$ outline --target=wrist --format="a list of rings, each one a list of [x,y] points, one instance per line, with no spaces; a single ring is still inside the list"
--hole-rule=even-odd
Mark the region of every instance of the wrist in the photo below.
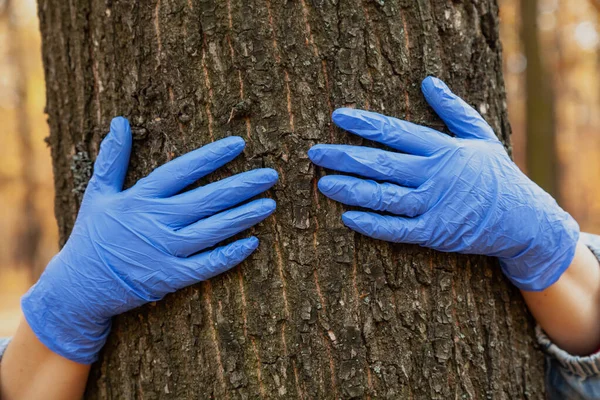
[[[82,290],[61,290],[59,295],[56,286],[72,287],[72,280],[67,272],[60,253],[51,260],[37,283],[22,297],[21,302],[22,311],[31,329],[42,343],[53,352],[72,361],[82,364],[90,364],[96,361],[99,352],[105,343],[111,328],[111,319],[99,317],[92,313],[88,304],[89,300],[81,297]]]
[[[532,239],[526,246],[522,246],[516,254],[509,257],[499,257],[503,272],[518,289],[529,291],[542,291],[556,282],[569,267],[575,255],[580,231],[577,222],[566,212],[560,209],[560,211],[542,215],[538,220],[542,221],[537,232]]]
[[[82,397],[90,368],[90,365],[81,364],[65,358],[53,352],[45,346],[31,329],[26,320],[22,320],[2,359],[2,367],[0,371],[0,398],[21,399],[77,399]]]

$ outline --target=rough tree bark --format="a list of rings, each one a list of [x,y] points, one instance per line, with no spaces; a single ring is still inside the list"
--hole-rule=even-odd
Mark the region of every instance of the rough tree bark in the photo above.
[[[280,183],[268,194],[279,202],[277,213],[255,229],[262,246],[251,259],[229,273],[116,318],[111,337],[90,378],[87,394],[89,399],[226,398],[541,398],[543,391],[542,357],[534,347],[532,322],[517,291],[505,282],[494,259],[443,254],[412,246],[386,244],[356,235],[340,223],[341,207],[316,192],[316,178],[327,173],[312,166],[305,153],[316,142],[364,143],[330,124],[330,112],[339,105],[367,108],[444,129],[422,98],[418,83],[430,73],[441,77],[482,112],[508,147],[509,133],[498,34],[498,7],[495,0],[293,0],[155,0],[151,3],[128,0],[39,0],[50,133],[57,193],[55,208],[63,244],[68,236],[101,139],[113,115],[126,115],[133,125],[135,138],[128,185],[172,158],[218,138],[240,134],[248,144],[243,156],[208,179],[212,180],[255,167],[272,167],[280,171]]]

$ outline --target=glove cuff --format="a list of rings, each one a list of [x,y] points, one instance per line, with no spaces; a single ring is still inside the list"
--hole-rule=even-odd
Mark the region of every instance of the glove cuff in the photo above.
[[[503,272],[518,289],[529,291],[541,291],[556,283],[572,262],[575,254],[580,232],[577,222],[567,213],[561,210],[563,215],[562,220],[549,229],[542,231],[530,246],[516,256],[509,258],[499,258]]]
[[[56,290],[46,282],[52,282],[53,286],[62,283],[69,284],[61,279],[45,279],[44,275],[53,273],[52,263],[60,262],[57,255],[49,264],[46,270],[39,280],[21,299],[21,305],[23,313],[30,327],[40,341],[53,352],[72,361],[83,364],[91,364],[98,359],[98,355],[105,343],[111,328],[111,319],[99,322],[85,319],[82,311],[74,310],[68,307],[72,299],[64,298],[65,290],[61,291],[61,299],[56,294]],[[66,292],[67,296],[72,293]]]

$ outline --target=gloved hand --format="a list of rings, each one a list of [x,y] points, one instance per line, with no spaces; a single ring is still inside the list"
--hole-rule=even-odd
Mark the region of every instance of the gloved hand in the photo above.
[[[441,80],[429,77],[423,81],[422,90],[428,102],[456,137],[452,137],[428,128],[371,112],[351,109],[338,109],[333,114],[333,120],[340,127],[368,139],[380,142],[403,153],[386,151],[373,148],[341,145],[316,145],[309,150],[308,156],[317,165],[373,179],[361,179],[349,176],[327,176],[320,179],[318,186],[322,193],[336,201],[396,215],[383,215],[370,212],[354,211],[345,212],[342,217],[344,224],[362,234],[381,240],[416,244],[442,251],[495,256],[499,258],[504,273],[516,286],[524,290],[540,291],[555,283],[572,261],[579,235],[579,227],[572,217],[560,208],[552,197],[525,176],[511,160],[491,128],[475,110],[451,92]]]
[[[264,220],[275,210],[275,201],[268,199],[260,199],[232,209],[228,209],[270,188],[279,178],[273,169],[259,169],[239,174],[181,194],[176,194],[203,176],[226,164],[242,152],[245,144],[240,137],[231,137],[212,143],[176,159],[158,168],[131,188],[123,191],[122,187],[128,166],[132,139],[128,121],[122,117],[112,120],[110,132],[103,142],[72,233],[65,246],[51,261],[38,281],[22,299],[22,309],[29,324],[39,339],[52,351],[71,360],[86,364],[94,362],[111,328],[111,317],[150,302],[159,300],[169,293],[224,272],[249,256],[258,246],[258,239],[254,237],[239,240],[228,245],[196,254]]]

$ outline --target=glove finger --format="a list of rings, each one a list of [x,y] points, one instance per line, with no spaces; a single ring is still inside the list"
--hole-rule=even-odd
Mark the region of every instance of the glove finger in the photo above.
[[[426,202],[423,193],[416,190],[388,183],[378,183],[371,180],[365,180],[347,176],[332,175],[323,177],[319,181],[318,186],[321,192],[331,199],[353,206],[357,206],[390,213],[412,217],[422,214],[426,211]]]
[[[210,247],[230,237],[247,229],[260,222],[272,214],[275,209],[276,203],[270,199],[260,199],[238,207],[215,215],[199,221],[175,232],[172,239],[165,247],[174,255],[180,257],[185,257]]]
[[[434,77],[427,77],[422,83],[422,91],[427,101],[448,127],[452,133],[461,138],[474,139],[498,140],[493,130],[490,126],[477,111],[460,98],[453,93],[444,82]]]
[[[208,279],[227,271],[240,263],[256,250],[259,244],[259,240],[255,237],[252,237],[236,241],[232,243],[188,258],[180,259],[175,264],[175,268],[169,278],[169,284],[174,291]]]
[[[135,186],[135,190],[146,196],[153,197],[166,197],[171,196],[179,192],[200,178],[212,172],[232,160],[240,154],[245,147],[245,143],[242,138],[234,136],[219,140],[177,158],[157,168],[146,177],[140,180]]]
[[[372,112],[348,108],[341,108],[334,111],[332,118],[335,124],[341,128],[367,139],[379,142],[406,153],[418,155],[430,155],[444,148],[453,146],[454,138],[429,128],[391,117]]]
[[[417,227],[420,218],[408,218],[392,216],[386,216],[368,212],[349,211],[342,214],[342,220],[347,227],[362,234],[373,238],[390,242],[417,244],[424,244],[423,233]]]
[[[308,151],[308,155],[312,162],[322,167],[364,176],[379,181],[390,181],[403,186],[418,187],[429,178],[432,160],[424,157],[406,154],[395,153],[373,148],[357,146],[341,145],[315,145]]]
[[[104,193],[116,193],[121,191],[128,167],[132,143],[132,138],[130,126],[128,120],[122,117],[117,117],[112,120],[110,127],[110,131],[101,144],[99,153],[94,165],[94,173],[91,181],[97,189]]]
[[[249,199],[271,188],[278,181],[278,173],[272,169],[264,168],[245,172],[166,199],[159,199],[160,203],[155,212],[159,214],[162,222],[177,229],[231,207]]]

